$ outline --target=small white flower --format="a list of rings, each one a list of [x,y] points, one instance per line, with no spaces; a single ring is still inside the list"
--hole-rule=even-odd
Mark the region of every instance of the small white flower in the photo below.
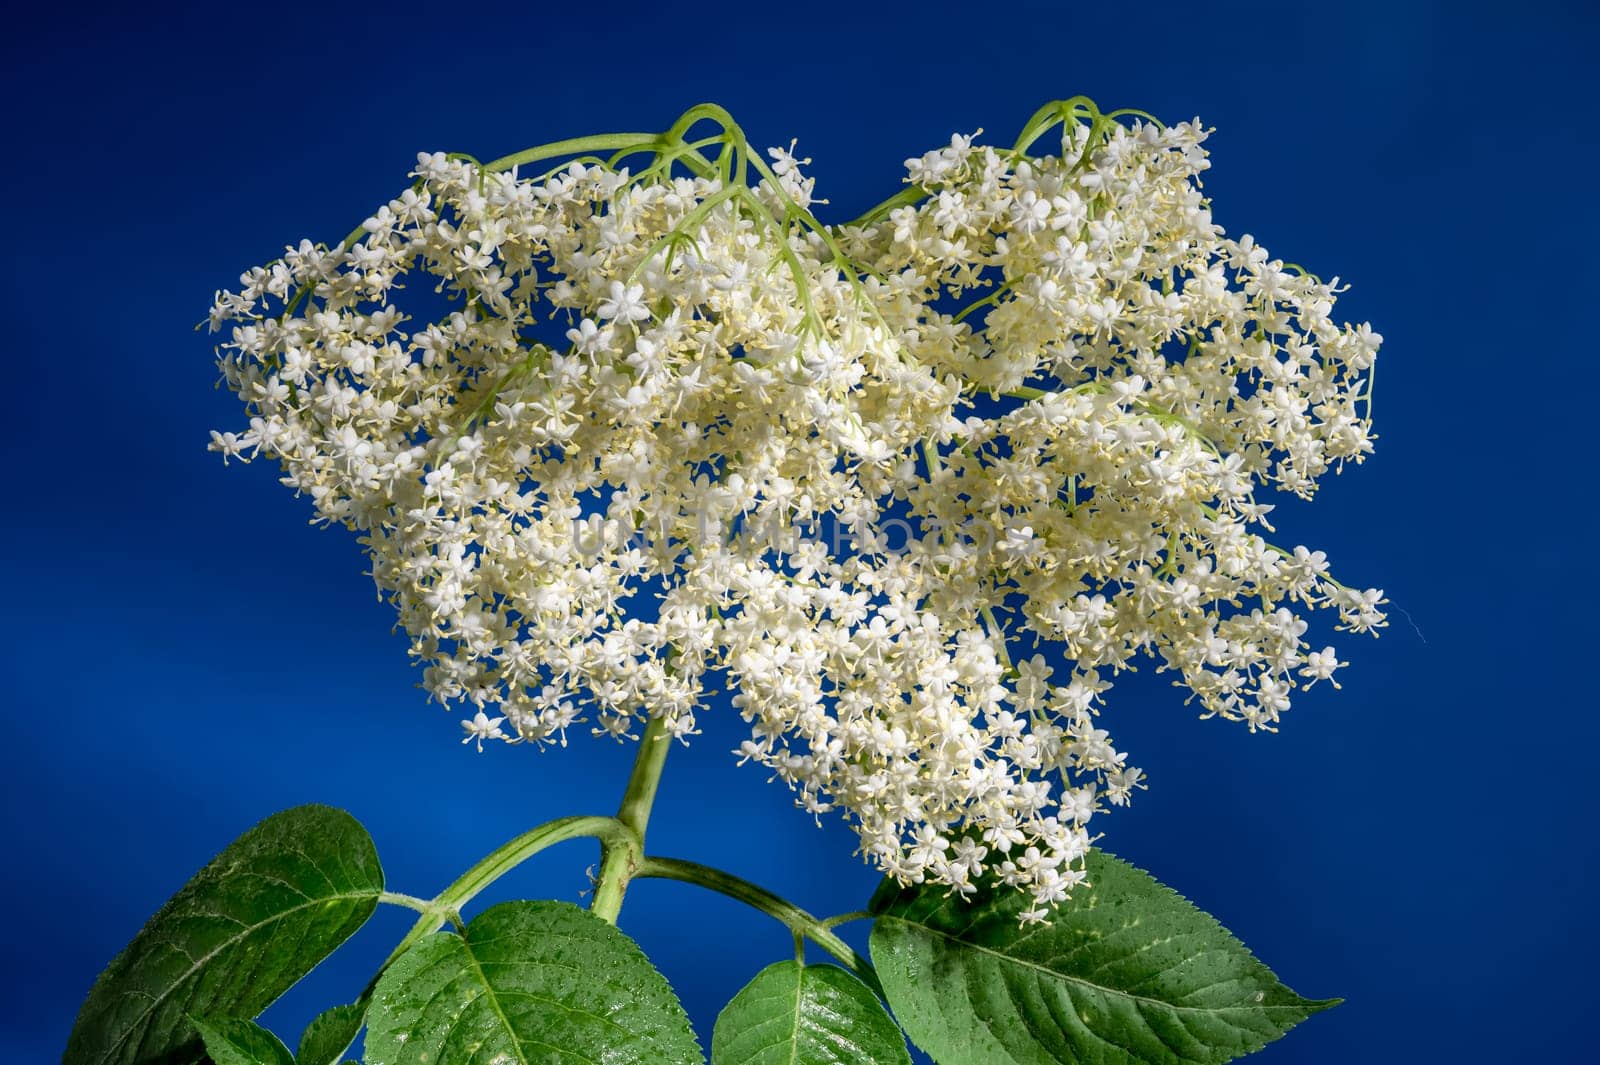
[[[464,744],[476,741],[477,748],[481,753],[483,740],[508,739],[501,726],[506,717],[489,718],[484,711],[479,710],[472,719],[465,719],[460,723],[467,734],[462,741]]]
[[[609,298],[599,304],[597,311],[600,318],[625,322],[632,322],[650,317],[650,311],[643,301],[644,287],[637,284],[628,285],[621,281],[614,280],[609,283]]]

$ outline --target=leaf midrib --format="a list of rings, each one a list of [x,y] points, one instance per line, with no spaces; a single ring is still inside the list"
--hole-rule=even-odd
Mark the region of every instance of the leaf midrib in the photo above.
[[[1098,984],[1087,979],[1053,969],[1041,964],[1001,952],[979,943],[964,939],[943,930],[892,914],[879,914],[877,921],[891,920],[909,928],[917,929],[1001,960],[1052,976],[1094,991],[1180,1012],[1210,1015],[1241,1011],[1305,1010],[1302,1006],[1286,1005],[1247,1004],[1219,1007],[1186,1006]]]
[[[470,925],[466,935],[452,937],[460,941],[455,946],[464,953],[471,967],[471,975],[482,992],[481,997],[487,998],[495,1017],[514,1049],[518,1065],[531,1065],[530,1059],[523,1052],[524,1043],[529,1042],[556,1050],[567,1056],[578,1055],[573,1049],[527,1036],[518,1030],[506,1013],[501,1003],[502,995],[530,997],[593,1020],[622,1033],[625,1037],[642,1039],[651,1050],[660,1051],[660,1042],[651,1034],[632,1030],[612,1017],[565,1002],[559,998],[519,988],[498,988],[489,978],[482,961],[473,948],[508,938],[522,942],[516,932],[472,941]],[[582,971],[580,967],[547,960],[511,963],[518,966],[529,964]],[[585,1057],[584,1061],[599,1065],[596,1059]]]
[[[147,1018],[161,1006],[174,992],[218,954],[252,935],[259,930],[303,910],[334,901],[371,899],[376,900],[381,891],[374,890],[369,892],[340,893],[312,898],[283,910],[264,920],[243,927],[236,935],[225,940],[197,959],[185,972],[158,995],[152,997],[149,1005],[128,1024],[117,1038],[97,1060],[100,1065],[108,1062]]]
[[[795,997],[790,1039],[789,1065],[799,1065],[799,1041],[801,1022],[801,1014],[804,1003],[804,991],[805,969],[803,962],[796,965]]]
[[[473,944],[467,935],[462,935],[460,946],[471,966],[473,974],[482,988],[497,1019],[509,1038],[519,1064],[527,1065],[528,1058],[523,1052],[523,1040],[506,1015],[494,988],[483,969],[473,949]]]

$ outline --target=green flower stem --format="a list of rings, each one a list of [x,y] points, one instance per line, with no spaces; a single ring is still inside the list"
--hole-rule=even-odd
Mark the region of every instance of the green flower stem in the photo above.
[[[634,878],[660,878],[695,884],[742,902],[778,920],[798,936],[809,938],[837,959],[881,997],[882,989],[872,965],[832,931],[827,922],[814,916],[764,888],[717,869],[685,860],[644,856],[633,873]]]
[[[602,860],[590,909],[597,916],[615,925],[621,908],[628,882],[635,874],[643,853],[643,843],[664,763],[673,740],[666,733],[664,718],[656,717],[650,720],[639,742],[639,748],[625,793],[615,820],[627,833],[618,839],[602,839]]]
[[[551,821],[517,837],[486,856],[427,904],[423,914],[385,962],[383,969],[421,940],[434,933],[445,923],[459,918],[459,909],[505,873],[545,848],[570,839],[587,837],[600,839],[607,851],[642,853],[642,845],[631,829],[615,818],[596,816],[576,816]]]
[[[833,228],[841,231],[848,228],[861,228],[873,224],[886,217],[899,207],[914,205],[929,195],[928,191],[919,185],[911,185],[876,205],[861,215],[849,221],[835,225]]]
[[[674,143],[658,133],[616,133],[567,139],[542,145],[496,159],[481,167],[488,172],[500,172],[548,159],[597,152],[646,152],[670,146]]]

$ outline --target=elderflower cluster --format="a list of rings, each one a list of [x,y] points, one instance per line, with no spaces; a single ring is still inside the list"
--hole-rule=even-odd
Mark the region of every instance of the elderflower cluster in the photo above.
[[[1201,126],[1113,121],[1081,109],[1063,112],[1059,154],[985,148],[965,136],[908,164],[908,191],[856,223],[827,228],[810,213],[815,188],[790,152],[773,150],[771,166],[733,140],[717,161],[679,140],[638,171],[578,161],[538,176],[440,154],[419,156],[415,184],[334,249],[303,242],[217,297],[211,315],[224,380],[246,405],[248,429],[212,435],[223,456],[273,458],[322,520],[358,531],[435,700],[465,706],[467,739],[560,744],[578,721],[619,738],[651,718],[679,739],[693,734],[704,693],[725,684],[751,733],[737,754],[771,769],[812,813],[842,810],[886,874],[970,893],[985,874],[1028,892],[1039,920],[1080,881],[1094,813],[1127,801],[1142,777],[1099,724],[1098,709],[1116,673],[1149,654],[1210,714],[1272,729],[1297,690],[1331,678],[1342,662],[1307,643],[1308,615],[1325,608],[1352,632],[1382,626],[1381,594],[1336,583],[1322,553],[1270,544],[1261,488],[1311,496],[1320,476],[1370,452],[1370,379],[1379,336],[1332,320],[1336,289],[1216,226],[1197,178],[1208,165]]]

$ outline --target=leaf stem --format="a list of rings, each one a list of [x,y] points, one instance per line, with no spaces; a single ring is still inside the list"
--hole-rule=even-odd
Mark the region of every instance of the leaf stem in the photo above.
[[[432,901],[401,893],[383,891],[379,897],[379,902],[411,909],[424,913],[431,912],[433,905]]]
[[[821,922],[823,927],[831,929],[847,923],[851,923],[856,921],[872,919],[874,915],[869,911],[855,911],[830,917]]]
[[[831,930],[829,924],[766,889],[718,869],[679,859],[644,856],[633,873],[634,878],[661,878],[696,884],[744,903],[780,921],[796,935],[809,938],[842,963],[881,997],[883,992],[872,965]]]
[[[596,915],[612,924],[616,923],[629,880],[634,876],[642,858],[645,834],[671,740],[662,717],[653,717],[644,730],[627,787],[615,820],[628,833],[618,839],[602,839],[602,860],[590,909]]]

